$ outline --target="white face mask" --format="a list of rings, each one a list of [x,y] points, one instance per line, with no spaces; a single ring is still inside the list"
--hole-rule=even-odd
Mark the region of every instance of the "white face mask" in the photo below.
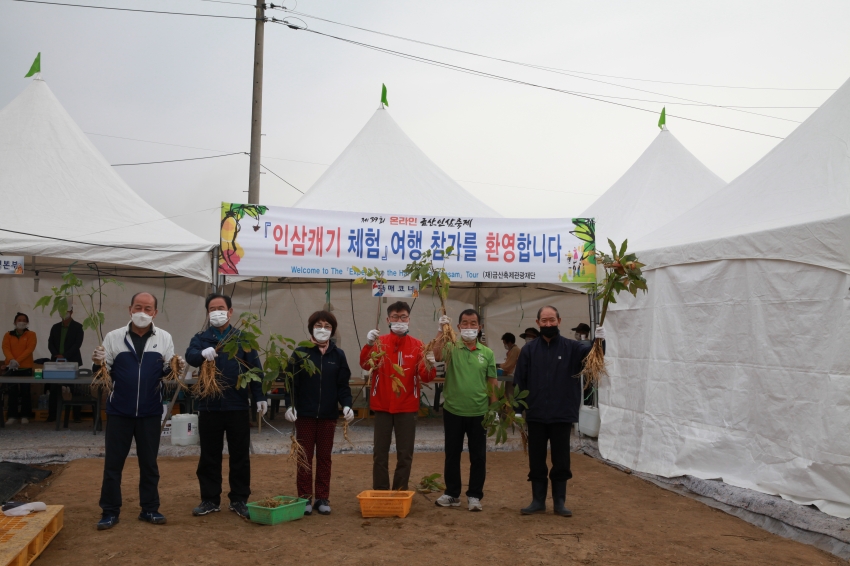
[[[408,333],[409,329],[409,323],[397,322],[393,322],[390,326],[393,333],[397,335],[402,336]]]
[[[470,341],[477,340],[478,334],[478,329],[461,329],[461,336],[463,340],[468,342]]]
[[[153,317],[142,312],[136,312],[131,315],[132,324],[139,328],[147,328],[152,323]]]
[[[16,322],[15,325],[17,330],[24,330],[28,328],[28,323],[26,322]]]
[[[331,330],[326,329],[322,328],[313,328],[313,336],[317,342],[322,343],[327,342],[331,336]]]
[[[229,319],[228,311],[217,310],[209,313],[210,324],[215,327],[218,328],[226,325]]]

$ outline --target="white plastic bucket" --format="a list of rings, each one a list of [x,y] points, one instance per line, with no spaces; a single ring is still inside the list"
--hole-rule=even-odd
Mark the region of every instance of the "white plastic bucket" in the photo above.
[[[182,446],[197,445],[200,441],[198,425],[198,415],[194,414],[178,414],[171,417],[171,444],[177,446]]]
[[[597,438],[599,433],[601,423],[599,411],[597,407],[582,405],[579,411],[579,431],[580,433],[593,438]]]

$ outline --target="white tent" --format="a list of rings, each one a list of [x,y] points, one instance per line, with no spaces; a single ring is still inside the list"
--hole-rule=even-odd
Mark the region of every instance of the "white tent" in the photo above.
[[[647,268],[649,295],[622,300],[609,315],[613,339],[609,341],[610,379],[600,395],[602,423],[599,448],[603,456],[640,471],[667,476],[687,474],[773,494],[804,504],[813,504],[826,513],[850,517],[850,305],[850,80],[814,114],[749,170],[695,207],[635,243]]]
[[[349,145],[305,194],[296,202],[295,207],[325,210],[432,215],[436,216],[497,217],[502,216],[475,197],[451,178],[426,156],[400,128],[385,109],[380,108],[375,113]]]
[[[672,220],[723,187],[726,183],[709,169],[679,142],[669,130],[663,129],[634,164],[601,196],[580,216],[596,219],[597,244],[603,250],[608,250],[607,241],[608,237],[618,245],[627,237],[632,242]]]
[[[0,231],[0,250],[3,254],[33,256],[113,263],[171,273],[204,281],[212,281],[211,251],[214,246],[173,223],[139,197],[118,175],[67,113],[43,80],[35,79],[24,91],[0,112],[0,191],[4,208],[4,216]]]

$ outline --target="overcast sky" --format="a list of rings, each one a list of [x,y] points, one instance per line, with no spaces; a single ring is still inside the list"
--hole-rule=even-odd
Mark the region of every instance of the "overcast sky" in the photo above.
[[[657,135],[657,113],[666,104],[667,113],[784,138],[832,93],[835,89],[850,76],[850,3],[843,1],[531,1],[298,0],[297,11],[351,25],[500,58],[579,72],[592,81],[464,55],[302,17],[313,30],[515,79],[568,90],[651,101],[617,100],[651,113],[430,66],[279,25],[266,24],[263,164],[305,192],[359,131],[379,105],[381,83],[388,85],[390,112],[397,123],[448,174],[505,216],[572,216],[581,212],[623,174]],[[66,109],[112,164],[187,158],[249,150],[254,21],[174,16],[53,6],[0,0],[0,107],[5,106],[30,83],[24,76],[37,52],[42,52],[42,75]],[[241,202],[247,199],[248,156],[241,155],[200,161],[118,168],[120,174],[142,197],[168,217],[203,237],[217,241],[217,207],[222,200]],[[667,126],[687,148],[723,179],[731,181],[778,143],[778,139],[670,118]],[[253,17],[253,7],[202,0],[78,0],[94,5]],[[262,177],[262,203],[291,206],[301,194],[268,173]],[[748,108],[767,117],[727,109],[693,106],[675,97],[718,105],[791,108]],[[779,90],[676,85],[648,80],[741,87],[771,87]]]

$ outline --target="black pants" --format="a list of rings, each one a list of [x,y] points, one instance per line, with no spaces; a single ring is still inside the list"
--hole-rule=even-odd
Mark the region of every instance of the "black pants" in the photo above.
[[[35,418],[32,409],[31,388],[31,384],[10,384],[8,387],[8,418]],[[22,377],[32,377],[32,369],[28,368],[9,371],[6,373],[11,376]],[[0,407],[2,404],[2,399],[0,399]],[[20,411],[18,407],[20,403]]]
[[[410,476],[415,442],[416,422],[417,412],[391,414],[391,412],[376,411],[374,427],[373,468],[373,490],[391,490],[388,470],[389,460],[389,451],[394,430],[396,442],[397,461],[392,484],[392,490],[407,490]]]
[[[157,463],[157,455],[159,446],[161,418],[157,415],[149,417],[138,418],[109,415],[106,423],[105,446],[105,461],[100,503],[104,515],[118,516],[122,503],[121,484],[123,468],[133,440],[135,439],[140,474],[139,487],[139,501],[142,510],[146,512],[157,512],[160,504],[158,492],[159,473]]]
[[[456,498],[460,496],[462,486],[461,473],[461,456],[463,449],[464,436],[467,436],[470,462],[470,472],[468,486],[466,493],[467,497],[483,499],[483,488],[486,477],[486,455],[487,441],[486,430],[482,427],[483,416],[469,417],[457,416],[444,408],[443,412],[445,443],[445,453],[444,476],[446,484],[445,494]]]
[[[546,481],[547,477],[553,481],[568,481],[572,476],[570,469],[570,434],[573,423],[553,423],[527,422],[528,440],[529,472],[528,477],[529,481],[540,480]],[[547,466],[547,448],[551,443],[551,453],[552,467],[551,472]]]
[[[227,496],[231,502],[247,502],[250,495],[250,461],[249,457],[250,439],[249,415],[247,410],[234,411],[199,411],[199,425],[201,453],[197,470],[202,500],[220,505],[222,488],[222,453],[226,433],[229,456],[229,481],[230,491]]]

